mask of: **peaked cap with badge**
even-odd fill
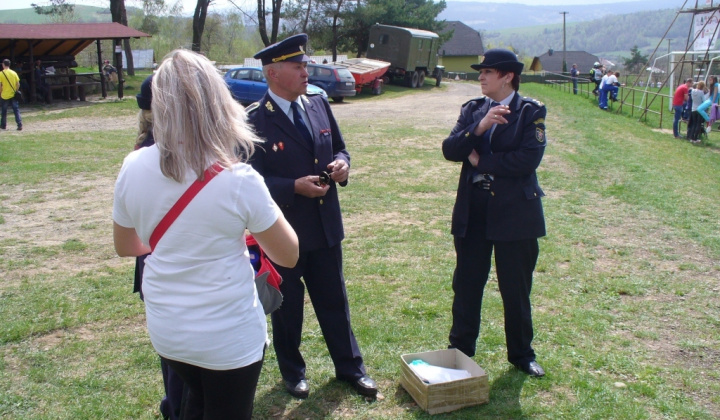
[[[254,59],[260,59],[263,66],[274,63],[286,61],[289,62],[308,62],[312,60],[305,54],[305,46],[308,40],[308,35],[301,33],[287,38],[281,41],[266,47],[254,55]]]
[[[504,49],[490,49],[485,52],[482,62],[478,64],[472,64],[471,67],[476,70],[480,70],[484,68],[492,68],[497,70],[513,72],[518,75],[523,71],[524,64],[518,60],[516,55],[511,51]]]

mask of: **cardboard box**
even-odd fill
[[[488,377],[484,370],[471,359],[457,349],[444,350],[401,355],[401,375],[400,382],[404,389],[411,395],[418,405],[431,414],[437,414],[452,411],[469,406],[487,403],[489,399],[489,390]],[[420,359],[432,365],[448,368],[466,370],[471,374],[470,378],[435,384],[428,384],[422,381],[410,367],[409,363],[416,359]]]

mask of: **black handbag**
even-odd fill
[[[14,88],[7,77],[3,69],[3,72],[2,70],[3,75],[10,85],[12,89],[14,92],[14,100],[18,101],[18,103],[23,103],[23,99],[22,92]]]

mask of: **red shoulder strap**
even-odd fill
[[[158,224],[151,235],[149,240],[149,244],[153,252],[157,244],[164,234],[185,208],[200,191],[219,173],[224,169],[219,162],[217,162],[205,170],[203,180],[196,180],[183,194]]]

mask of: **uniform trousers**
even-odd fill
[[[252,415],[254,399],[263,361],[259,361],[244,367],[228,370],[212,370],[161,357],[162,361],[172,368],[182,379],[186,386],[185,394],[183,397],[180,420],[250,420]]]
[[[331,247],[300,253],[297,265],[291,269],[275,266],[283,279],[280,289],[283,295],[283,302],[280,308],[271,314],[273,342],[281,374],[284,380],[295,383],[305,379],[306,364],[300,351],[302,332],[304,304],[304,293],[306,287],[329,352],[334,364],[336,377],[344,380],[353,381],[365,375],[366,372],[360,350],[351,327],[349,307],[342,267],[342,250],[340,244]]]
[[[454,300],[452,308],[453,322],[449,337],[450,347],[458,349],[470,357],[475,354],[477,340],[480,330],[482,300],[485,286],[487,282],[491,266],[491,258],[494,250],[495,264],[500,294],[503,300],[506,342],[509,363],[522,364],[535,360],[535,354],[531,344],[533,332],[530,297],[532,284],[532,276],[539,252],[537,238],[512,241],[487,240],[486,230],[487,208],[490,191],[475,186],[471,189],[470,206],[470,219],[465,237],[455,236],[454,241],[457,261],[453,279]]]

